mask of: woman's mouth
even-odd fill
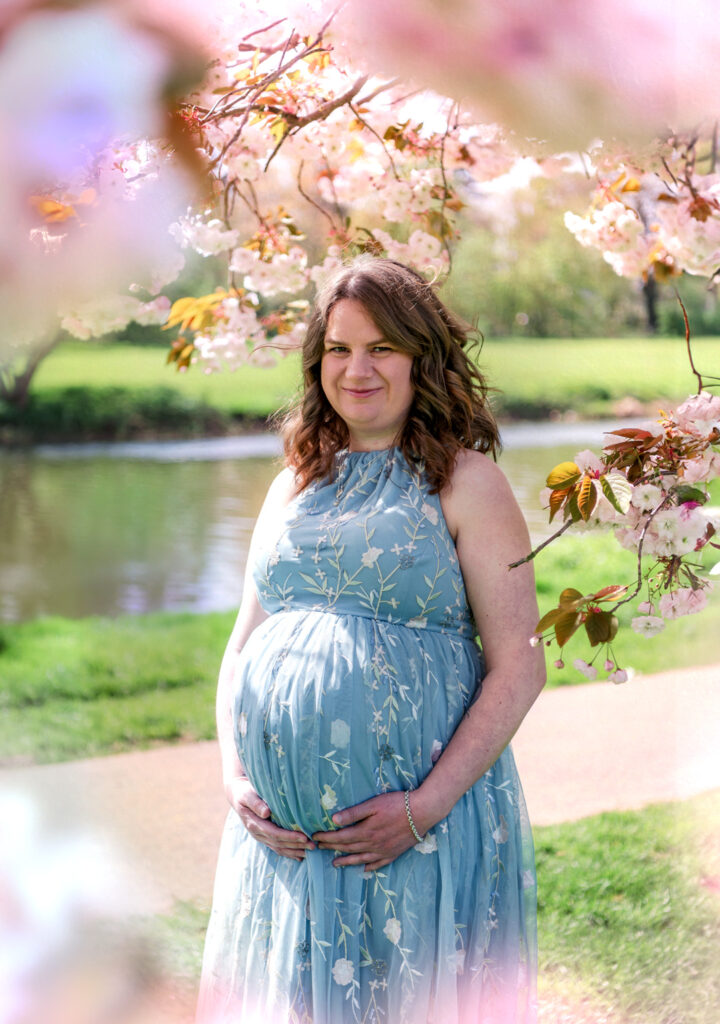
[[[342,389],[346,392],[345,393],[353,397],[362,398],[374,395],[380,391],[380,388],[368,388],[364,389],[356,388],[350,388],[346,387]]]

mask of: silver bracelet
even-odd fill
[[[423,837],[418,832],[411,813],[409,797],[410,792],[409,790],[404,793],[405,808],[409,826],[414,837],[417,841],[419,843],[423,841]]]

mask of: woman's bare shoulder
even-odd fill
[[[290,467],[286,465],[273,479],[267,492],[266,503],[272,502],[273,507],[283,507],[289,503],[297,494],[299,490],[294,470]]]
[[[455,498],[466,496],[474,498],[496,498],[503,494],[511,494],[510,486],[504,473],[491,457],[481,452],[470,449],[463,449],[458,453],[448,487],[448,493],[452,501],[452,492],[455,491]]]
[[[443,511],[452,536],[455,541],[463,523],[470,519],[480,518],[484,519],[489,515],[501,515],[509,509],[515,510],[516,503],[507,478],[491,457],[475,450],[465,449],[458,453],[449,482],[440,495]]]

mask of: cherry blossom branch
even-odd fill
[[[333,233],[337,230],[337,226],[330,213],[309,195],[304,189],[302,182],[302,174],[304,167],[304,161],[301,161],[298,168],[297,179],[297,185],[300,195],[329,221]]]
[[[511,569],[531,561],[545,548],[568,530],[574,524],[572,518],[569,518],[560,529],[531,551],[528,556],[509,564],[507,568]]]
[[[400,178],[394,160],[385,139],[377,132],[361,114],[355,105],[351,102],[349,106],[355,117],[380,143],[387,157],[394,177],[399,182]]]
[[[357,99],[358,104],[363,105],[371,101],[382,93],[392,88],[401,82],[401,79],[397,78],[393,78],[387,82],[381,84],[371,92]]]
[[[653,520],[658,513],[669,504],[670,495],[665,495],[662,500],[648,516],[642,530],[638,541],[637,552],[637,577],[635,590],[624,598],[615,604],[616,609],[635,598],[642,588],[643,579],[642,572],[642,551],[646,535]]]
[[[677,289],[675,289],[675,295],[681,307],[684,319],[686,344],[687,352],[692,372],[698,381],[698,388],[697,395],[703,391],[705,386],[715,386],[713,385],[706,385],[704,377],[697,369],[694,363],[691,346],[689,319],[684,305]],[[710,375],[705,375],[708,380],[720,381],[720,378]]]

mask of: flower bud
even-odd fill
[[[555,668],[561,669],[565,667],[564,662],[561,658],[558,659],[553,662]]]

